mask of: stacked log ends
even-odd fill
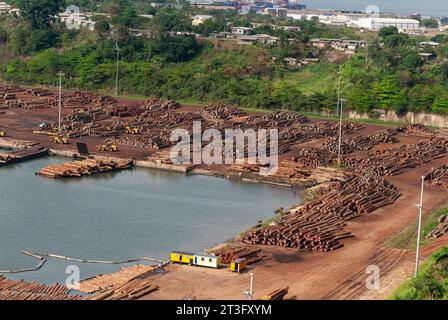
[[[86,160],[76,161],[69,163],[62,164],[50,165],[42,169],[38,173],[38,175],[46,177],[54,178],[73,177],[81,177],[81,176],[107,172],[126,169],[132,165],[132,160],[123,160],[119,161],[109,160],[87,159]]]
[[[239,259],[243,258],[247,259],[247,261],[248,265],[250,265],[260,261],[265,257],[260,255],[262,250],[261,249],[257,249],[253,250],[248,248],[242,247],[240,248],[229,248],[227,249],[223,252],[219,254],[221,261],[222,264],[229,264]]]
[[[438,220],[439,224],[427,235],[427,238],[437,238],[443,235],[448,233],[448,215],[445,214],[445,215],[440,216]]]
[[[420,124],[414,124],[408,123],[397,128],[397,131],[402,133],[409,134],[415,134],[419,135],[420,134],[424,134],[428,133],[428,129],[424,126]]]
[[[340,240],[354,236],[350,233],[344,231],[346,221],[371,212],[377,209],[392,203],[400,196],[398,189],[392,184],[386,180],[374,177],[351,177],[346,181],[333,183],[326,191],[325,195],[318,199],[290,212],[284,216],[274,225],[257,229],[249,234],[241,240],[245,243],[282,246],[298,248],[302,250],[323,252],[335,250],[343,246]]]
[[[448,165],[444,165],[435,169],[434,169],[425,176],[425,185],[429,187],[437,187],[448,188]]]

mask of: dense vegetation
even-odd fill
[[[399,300],[448,300],[448,247],[444,247],[432,255],[422,267],[418,277],[411,280],[402,285],[395,293],[392,298]]]
[[[426,39],[399,34],[395,28],[384,28],[379,34],[359,33],[356,29],[331,27],[320,24],[316,20],[306,21],[274,20],[269,17],[252,14],[242,16],[233,11],[213,12],[215,18],[197,27],[191,26],[191,16],[197,13],[208,13],[192,6],[180,10],[169,8],[153,8],[144,1],[116,0],[91,1],[75,0],[14,0],[24,13],[22,17],[0,16],[0,76],[6,81],[15,83],[53,85],[57,82],[55,75],[60,69],[66,74],[65,87],[95,90],[108,90],[114,87],[115,73],[116,41],[120,47],[120,91],[124,94],[153,95],[170,98],[201,102],[220,101],[234,103],[246,107],[315,111],[334,110],[335,106],[339,64],[342,64],[342,94],[349,108],[374,115],[374,109],[390,109],[400,113],[408,110],[448,113],[448,62],[448,37],[438,36],[434,39],[442,45],[420,49],[437,55],[433,63],[425,63],[419,55],[419,42]],[[259,22],[301,26],[301,31],[274,30],[266,26],[257,28],[255,32],[270,34],[280,38],[278,46],[239,46],[228,40],[220,41],[186,35],[177,35],[176,32],[189,32],[206,35],[212,32],[229,31],[229,25],[249,26],[251,22]],[[97,22],[94,33],[86,30],[71,31],[54,21],[53,16],[64,9],[67,4],[78,4],[86,10],[109,13],[109,17],[95,16]],[[365,38],[371,43],[352,57],[332,57],[330,52],[309,46],[309,40],[318,37],[357,39]],[[309,57],[320,57],[321,63],[300,68],[286,67],[284,57],[304,58]],[[149,30],[151,37],[138,37],[131,34],[132,28]],[[144,18],[138,14],[153,14],[153,19]]]

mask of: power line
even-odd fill
[[[116,54],[116,88],[115,92],[117,96],[119,92],[119,65],[120,53],[120,49],[118,45],[118,41],[116,41],[116,48],[115,46]]]
[[[58,130],[60,134],[62,130],[61,125],[61,118],[62,100],[62,76],[63,78],[65,74],[61,71],[57,74],[59,77],[59,93],[58,112]]]

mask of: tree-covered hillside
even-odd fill
[[[218,101],[233,103],[246,107],[316,111],[335,109],[339,65],[342,65],[342,96],[350,109],[373,114],[375,109],[390,109],[398,112],[421,111],[448,113],[448,36],[438,36],[431,40],[439,42],[438,46],[423,46],[419,43],[428,39],[401,34],[394,28],[383,29],[379,34],[360,32],[356,29],[326,26],[314,20],[308,21],[278,20],[262,15],[240,15],[233,11],[211,12],[185,5],[181,10],[170,8],[153,8],[145,1],[113,0],[96,1],[68,0],[14,0],[24,13],[21,17],[0,16],[0,77],[10,83],[54,85],[58,82],[55,75],[61,69],[66,75],[64,82],[66,87],[93,90],[109,90],[115,87],[115,43],[120,45],[120,92],[124,94],[152,95],[183,100],[206,102]],[[277,45],[237,45],[235,40],[207,38],[210,33],[229,31],[231,26],[250,26],[251,22],[264,23],[254,31],[279,37]],[[52,17],[63,10],[67,4],[78,4],[86,10],[104,12],[109,15],[93,16],[96,21],[95,31],[81,30],[68,30]],[[329,49],[321,49],[311,46],[309,40],[315,38],[363,39],[369,41],[368,47],[359,49],[351,58]],[[299,59],[318,57],[321,62],[301,67],[289,67],[284,60],[289,57]],[[198,13],[213,14],[214,18],[198,26],[191,26],[191,17]],[[286,31],[280,28],[274,29],[270,24],[301,26],[301,31]],[[418,53],[434,53],[435,60],[425,62]],[[135,36],[134,29],[144,30],[148,36]],[[141,14],[153,14],[153,19],[143,18]]]

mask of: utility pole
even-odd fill
[[[342,129],[343,121],[342,123],[343,117],[343,103],[341,99],[340,104],[340,117],[339,130],[339,134],[338,151],[338,165],[341,166],[341,153],[342,135]]]
[[[117,96],[119,92],[119,63],[120,53],[120,49],[118,45],[118,41],[116,41],[116,49],[115,47],[116,53],[116,88],[115,92]]]
[[[254,294],[253,283],[254,285],[254,274],[252,273],[250,273],[250,286],[249,291],[243,291],[243,295],[248,296],[251,301],[253,300]]]
[[[61,70],[58,74],[59,78],[59,93],[58,112],[58,130],[60,135],[62,131],[61,124],[61,118],[62,100],[62,78],[64,75],[64,74]]]
[[[416,256],[415,273],[415,277],[419,276],[418,275],[419,269],[419,256],[421,229],[422,220],[423,202],[424,182],[425,178],[426,177],[422,176],[421,189],[420,202],[417,206],[417,207],[419,211],[418,232],[417,237]]]
[[[340,96],[341,79],[342,68],[342,64],[339,68],[338,84],[337,97],[337,109],[336,116],[339,115]]]

